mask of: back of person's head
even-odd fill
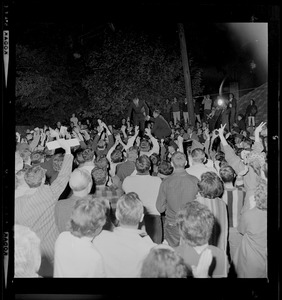
[[[31,164],[33,165],[37,165],[41,163],[43,161],[44,155],[42,151],[35,151],[30,154]]]
[[[171,159],[171,163],[172,161],[173,166],[175,169],[184,168],[187,162],[187,160],[185,154],[181,152],[176,152],[172,155]]]
[[[115,149],[111,154],[111,159],[113,163],[118,163],[122,161],[123,157],[122,151],[119,149]]]
[[[136,168],[137,172],[143,174],[149,172],[151,165],[151,163],[149,157],[146,155],[142,155],[138,157],[136,161]]]
[[[95,166],[102,169],[107,169],[108,167],[108,161],[106,157],[104,156],[98,156],[95,161]]]
[[[87,170],[76,168],[71,174],[70,176],[69,183],[70,188],[75,192],[80,192],[86,189],[90,189],[88,190],[90,191],[92,184],[92,180],[91,176]]]
[[[171,153],[175,153],[177,151],[178,147],[178,145],[172,140],[171,139],[168,143],[168,151]]]
[[[132,161],[134,161],[135,162],[138,157],[138,151],[136,147],[133,146],[131,147],[127,150],[127,160]]]
[[[181,257],[175,252],[173,248],[163,245],[159,245],[152,248],[149,253],[144,260],[142,265],[141,274],[141,278],[186,278],[191,275],[191,271],[189,267],[185,263],[182,257]]]
[[[38,277],[37,273],[41,264],[40,240],[36,233],[29,228],[25,226],[16,224],[14,227],[14,239],[15,243],[14,252],[14,272],[15,270],[14,277]]]
[[[118,201],[117,200],[116,212],[116,216],[119,221],[121,225],[133,226],[137,226],[142,219],[144,208],[143,210],[143,205],[137,194],[133,192],[130,192],[120,197]]]
[[[82,151],[82,156],[85,162],[89,162],[93,160],[94,156],[94,150],[90,149],[91,148],[87,148]]]
[[[165,176],[171,175],[173,172],[173,168],[170,162],[166,160],[165,160],[161,161],[161,162],[158,167],[158,173]]]
[[[103,168],[102,168],[95,166],[92,170],[91,175],[96,185],[102,185],[106,184],[108,177],[108,173],[107,169]]]
[[[194,162],[199,163],[203,163],[205,160],[205,153],[202,149],[198,148],[196,148],[192,150],[191,154],[193,161]]]
[[[210,237],[212,233],[213,226],[215,221],[214,216],[207,206],[202,204],[196,200],[187,203],[184,208],[179,211],[176,218],[179,229],[180,234],[184,242],[193,247],[197,246],[201,246],[208,243]]]
[[[69,224],[68,225],[71,233],[75,236],[80,238],[85,236],[88,237],[95,237],[101,232],[102,228],[106,222],[106,215],[107,205],[105,200],[98,198],[94,198],[90,195],[79,199],[75,203],[72,212]]]
[[[201,179],[198,183],[199,192],[202,197],[212,199],[219,197],[221,197],[224,191],[224,186],[222,181],[218,175],[214,172],[206,172],[201,175]]]
[[[59,172],[61,169],[63,162],[64,158],[64,154],[60,153],[56,154],[55,153],[53,160],[53,167],[54,171],[55,171]]]
[[[254,198],[256,203],[256,207],[261,210],[267,210],[267,182],[265,179],[259,178],[255,191]]]
[[[39,187],[43,182],[43,178],[45,181],[45,178],[46,170],[41,167],[42,166],[37,165],[35,166],[33,166],[26,170],[24,177],[24,178],[26,182],[30,188],[34,188]]]
[[[229,165],[224,165],[220,168],[219,173],[220,177],[223,182],[226,183],[232,183],[234,181],[236,174],[236,173],[233,168]]]

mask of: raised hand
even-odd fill
[[[266,123],[267,122],[261,122],[260,125],[257,126],[255,130],[255,133],[260,133],[262,131],[263,127]]]
[[[219,135],[222,136],[224,135],[224,131],[226,124],[226,122],[223,126],[222,123],[220,127],[218,130]]]
[[[149,128],[145,128],[145,134],[148,134],[146,135],[151,136],[151,129]]]
[[[201,254],[199,261],[197,266],[192,265],[192,272],[194,277],[197,278],[207,278],[208,276],[209,267],[210,267],[212,260],[212,253],[210,249],[205,249]]]

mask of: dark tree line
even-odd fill
[[[52,124],[58,120],[64,121],[69,119],[73,112],[82,112],[84,117],[101,118],[112,124],[119,122],[120,118],[126,114],[128,103],[135,95],[145,100],[152,110],[156,107],[161,108],[166,98],[171,99],[175,96],[183,99],[185,95],[185,89],[180,51],[178,43],[170,45],[162,41],[161,37],[151,38],[145,33],[134,33],[130,31],[122,30],[111,32],[104,30],[101,43],[86,44],[84,48],[79,50],[80,55],[76,55],[72,44],[68,45],[69,39],[65,38],[65,44],[59,42],[59,35],[56,42],[43,45],[38,43],[40,47],[36,47],[36,42],[26,45],[22,41],[16,45],[16,60],[17,64],[16,73],[16,123],[20,125],[35,125]],[[190,53],[190,65],[192,81],[193,97],[201,94],[203,90],[202,82],[202,69],[198,67]]]

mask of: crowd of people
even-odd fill
[[[236,100],[232,93],[223,103],[213,102],[208,94],[201,102],[202,111],[195,100],[195,126],[189,120],[189,110],[186,98],[181,104],[175,96],[173,101],[165,100],[162,108],[156,107],[151,111],[145,101],[135,97],[128,109],[126,116],[120,120],[120,126],[107,124],[104,120],[80,119],[74,112],[67,123],[58,121],[55,126],[46,125],[27,130],[25,134],[16,133],[15,176],[15,277],[115,277],[227,278],[267,278],[267,127],[265,122],[256,125],[255,118],[256,110],[253,99],[245,115],[236,112]]]

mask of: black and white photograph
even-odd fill
[[[169,296],[175,299],[186,294],[222,299],[279,299],[278,277],[280,213],[280,6],[272,4],[183,4],[179,1],[167,3],[159,1],[115,2],[18,1],[5,1],[2,5],[3,58],[2,63],[2,116],[1,163],[2,177],[3,299],[131,299]]]

